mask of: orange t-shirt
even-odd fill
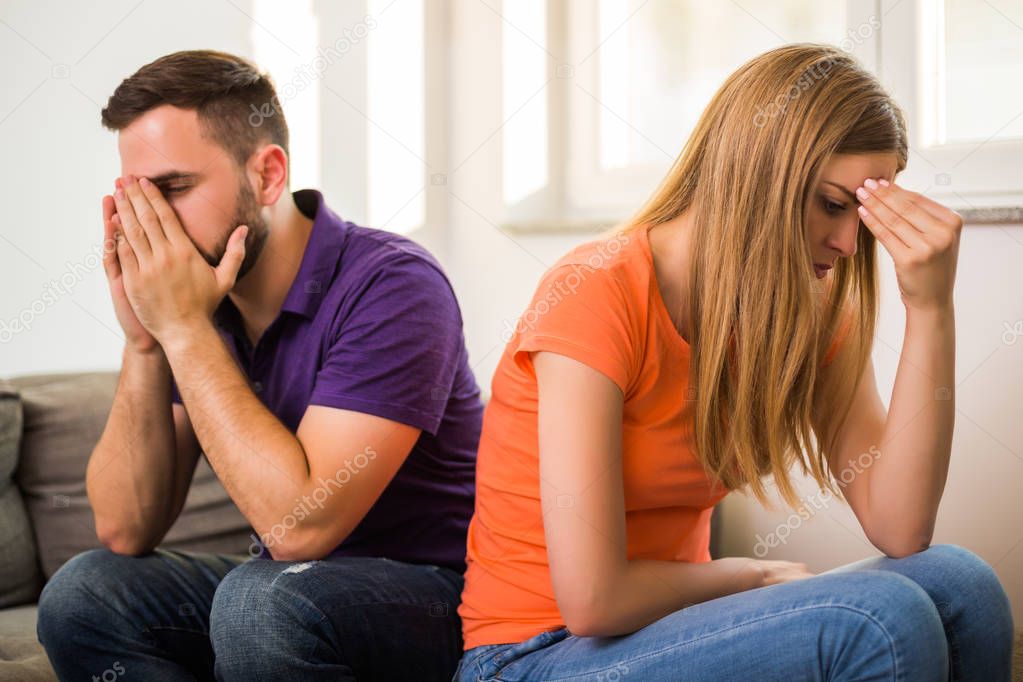
[[[486,409],[477,460],[475,512],[468,530],[465,584],[460,607],[465,648],[497,643],[517,643],[546,630],[563,627],[550,578],[541,509],[537,425],[537,383],[529,352],[552,351],[580,361],[609,377],[623,392],[622,456],[628,559],[708,562],[711,508],[729,492],[721,486],[713,486],[695,457],[692,430],[692,401],[687,395],[690,348],[675,328],[659,292],[646,229],[641,228],[578,246],[546,272],[528,309],[521,317],[499,363],[492,384],[492,396]]]

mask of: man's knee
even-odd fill
[[[296,564],[281,571],[279,562],[252,560],[238,566],[230,571],[219,584],[213,598],[210,620],[210,632],[214,645],[231,646],[250,639],[258,639],[265,634],[267,626],[272,623],[277,627],[286,622],[292,627],[302,627],[306,621],[315,622],[322,620],[323,614],[294,591],[283,586],[279,579],[297,570],[302,570],[307,564]],[[317,562],[307,562],[312,566]]]
[[[114,590],[121,588],[129,574],[128,565],[134,558],[114,553],[106,548],[88,550],[73,557],[58,569],[44,587],[38,601],[37,636],[44,645],[54,644],[60,631],[66,632],[68,628],[80,627],[89,622],[106,620],[101,596],[107,596]]]
[[[278,562],[253,560],[240,565],[229,572],[219,584],[213,598],[210,619],[210,639],[214,650],[218,677],[225,679],[244,679],[249,670],[275,666],[283,660],[290,660],[295,653],[291,650],[293,646],[304,646],[309,640],[301,635],[323,621],[323,613],[300,594],[283,586],[279,578],[288,576],[288,571],[302,570],[303,564],[296,564],[282,571]]]

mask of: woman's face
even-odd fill
[[[840,154],[833,156],[823,169],[820,182],[811,190],[806,210],[806,237],[817,277],[822,278],[827,275],[826,269],[817,266],[833,266],[840,257],[852,257],[856,252],[858,231],[863,228],[857,210],[859,203],[854,192],[869,178],[893,181],[897,166],[897,159],[894,153],[866,154]]]

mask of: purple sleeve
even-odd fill
[[[371,414],[416,427],[435,435],[444,414],[464,346],[461,315],[454,295],[445,277],[435,268],[423,260],[409,258],[392,263],[370,277],[354,303],[336,326],[322,366],[317,374],[309,403]]]

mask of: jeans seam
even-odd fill
[[[480,651],[472,657],[471,664],[475,667],[476,671],[475,680],[480,681],[485,679],[481,661],[488,651]],[[463,655],[463,661],[460,661],[459,667],[461,667],[461,663],[464,661],[466,652]],[[486,647],[495,646],[493,645],[480,645]],[[499,651],[494,657],[503,653]],[[506,646],[513,646],[511,645],[503,645]]]
[[[790,609],[782,612],[772,613],[731,626],[727,628],[693,638],[684,642],[675,642],[661,649],[627,660],[626,662],[639,661],[662,654],[680,645],[686,645],[749,625],[770,619],[803,611],[821,608],[839,608],[858,613],[868,618],[884,635],[888,643],[888,649],[894,665],[893,679],[897,679],[900,671],[899,661],[894,648],[894,639],[887,629],[873,614],[858,608],[841,604],[816,604]],[[550,678],[548,682],[568,681],[594,675],[615,668],[610,666],[597,670],[590,670],[583,674],[564,677]],[[493,679],[500,679],[500,674],[504,668],[522,659],[517,659],[494,671]]]
[[[894,665],[893,679],[898,679],[899,669],[899,664],[894,645],[894,639],[887,629],[873,614],[858,608],[842,604],[816,604],[791,609],[781,612],[770,614],[732,626],[722,631],[714,632],[715,635],[772,618],[820,608],[841,608],[865,616],[882,632],[887,641],[889,652]],[[689,644],[714,635],[707,634],[690,640],[684,643]],[[648,654],[661,653],[667,650],[667,648]]]
[[[98,603],[107,607],[117,618],[121,620],[130,628],[138,628],[144,633],[151,638],[150,625],[140,625],[132,620],[128,615],[117,608],[112,607],[105,599],[99,597],[92,589],[89,585],[83,582],[81,585],[82,590]]]
[[[953,676],[955,666],[958,662],[960,656],[958,642],[955,630],[950,623],[947,626],[944,619],[951,616],[951,603],[942,601],[934,603],[941,617],[948,647],[948,656],[950,680],[955,679]]]
[[[148,634],[159,630],[162,631],[167,631],[184,632],[209,637],[210,633],[206,631],[176,626],[156,625],[150,625],[148,626],[143,626],[142,630]]]

